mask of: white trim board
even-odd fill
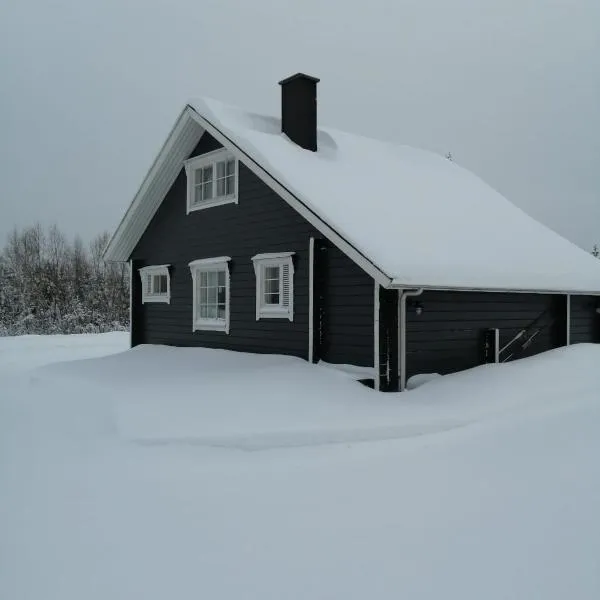
[[[374,280],[374,390],[379,391],[381,386],[380,375],[380,299],[379,284]]]
[[[390,285],[391,279],[380,270],[362,253],[340,235],[263,168],[249,155],[189,105],[183,110],[121,222],[108,244],[104,254],[106,260],[117,262],[128,260],[135,247],[180,171],[184,168],[184,163],[200,139],[205,130],[219,142],[312,225],[335,244],[367,273],[385,287]],[[145,207],[144,201],[147,196],[150,200]]]
[[[314,260],[315,238],[311,236],[309,240],[309,290],[308,313],[309,324],[308,355],[308,362],[313,363],[314,355]]]

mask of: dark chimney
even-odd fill
[[[293,142],[305,149],[313,151],[317,151],[317,116],[316,87],[319,79],[302,73],[298,73],[278,82],[282,87],[282,133],[286,134]]]

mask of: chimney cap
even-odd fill
[[[300,72],[279,81],[279,85],[283,85],[292,81],[296,79],[300,79],[300,78],[308,80],[315,83],[319,83],[320,79]]]

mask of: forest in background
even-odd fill
[[[110,236],[107,232],[98,235],[86,246],[78,236],[71,242],[55,225],[44,230],[39,224],[19,231],[13,230],[0,254],[0,336],[30,334],[81,333],[96,333],[115,330],[126,330],[129,326],[129,270],[126,264],[108,263],[103,260],[102,255]]]

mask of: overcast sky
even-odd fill
[[[322,124],[446,153],[451,150],[456,162],[469,168],[529,213],[587,250],[600,240],[600,1],[594,0],[370,0],[366,3],[349,0],[209,0],[158,2],[151,0],[0,0],[0,243],[14,226],[57,223],[69,236],[79,233],[86,239],[118,223],[187,98],[203,94],[258,111],[276,113],[279,109],[279,79],[300,70],[319,77],[319,119]]]

